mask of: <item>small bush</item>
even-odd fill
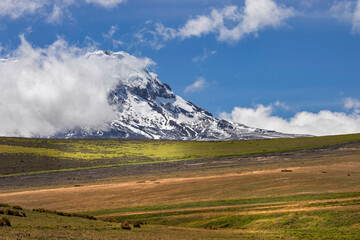
[[[12,207],[8,204],[6,204],[0,203],[0,207]]]
[[[63,216],[71,217],[72,215],[73,214],[62,212],[54,211],[54,213],[58,215]]]
[[[93,216],[80,214],[75,213],[71,214],[72,216],[73,217],[77,217],[93,220],[98,220]]]
[[[140,222],[137,222],[133,224],[133,227],[136,228],[140,228],[141,226]]]
[[[131,230],[130,224],[126,221],[126,222],[121,223],[121,228],[125,230]]]
[[[4,218],[0,219],[0,226],[7,226],[11,227],[11,223],[10,222],[7,218],[3,217]]]
[[[19,211],[21,217],[26,217],[26,213],[22,211]]]
[[[19,206],[13,206],[13,209],[21,210],[25,210],[21,207]]]
[[[18,210],[6,209],[8,210],[5,210],[4,214],[6,215],[15,216],[22,217],[26,217],[26,213],[22,211]]]
[[[42,208],[38,208],[36,209],[32,209],[32,211],[37,212],[47,212],[48,210]]]
[[[5,210],[4,214],[6,215],[10,215],[15,216],[17,211],[15,210],[14,210],[9,209]]]
[[[38,209],[34,209],[31,211],[40,212],[54,214],[61,216],[73,217],[77,217],[84,218],[92,220],[98,220],[93,216],[80,214],[74,213],[68,213],[64,212],[56,211],[40,208]]]
[[[5,217],[4,216],[1,220],[4,224],[6,226],[11,227],[11,223],[10,223],[9,219],[8,219]]]

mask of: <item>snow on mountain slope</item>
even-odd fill
[[[145,65],[140,64],[136,58],[123,52],[98,51],[87,55],[93,60],[101,59],[112,65],[112,76],[119,80],[117,86],[113,89],[109,91],[108,98],[109,104],[113,106],[116,110],[116,117],[113,119],[109,119],[109,128],[106,130],[87,130],[79,128],[65,133],[58,134],[54,137],[78,138],[109,137],[132,138],[165,139],[184,140],[241,140],[254,139],[277,138],[296,137],[301,135],[296,135],[284,134],[276,132],[248,127],[244,125],[218,119],[213,116],[209,112],[182,98],[174,94],[168,85],[160,81],[157,75],[148,71]]]

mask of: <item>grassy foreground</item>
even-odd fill
[[[100,215],[105,212],[91,212],[97,216],[97,220],[90,220],[84,217],[68,216],[63,216],[49,212],[43,212],[24,210],[26,217],[4,215],[11,222],[11,227],[5,226],[0,227],[1,239],[58,239],[62,238],[69,239],[340,239],[360,239],[359,233],[360,229],[360,193],[339,193],[337,194],[302,195],[274,198],[242,199],[226,201],[200,202],[196,203],[167,206],[155,206],[144,208],[122,209],[119,216]],[[126,221],[130,224],[131,231],[121,228]],[[12,207],[0,207],[0,219],[3,215],[1,212]],[[136,225],[141,226],[138,228],[132,227]]]
[[[257,239],[274,239],[278,238],[283,239],[359,239],[360,223],[360,193],[346,193],[344,194],[326,194],[300,195],[276,198],[244,199],[225,201],[204,202],[195,204],[167,206],[162,210],[157,210],[137,212],[140,209],[135,209],[131,212],[110,215],[110,216],[103,215],[101,218],[120,222],[125,221],[134,222],[138,221],[152,224],[183,227],[200,228],[215,230],[229,229],[238,230],[242,230],[247,233],[246,238]],[[194,209],[193,205],[200,206]]]
[[[117,166],[126,165],[176,161],[195,159],[213,158],[227,156],[235,156],[289,151],[314,148],[334,145],[357,141],[360,141],[360,134],[347,135],[286,139],[216,142],[202,142],[154,140],[134,140],[112,139],[80,139],[82,140],[46,139],[6,138],[0,138],[0,176],[11,176],[52,172],[71,171],[76,170]]]

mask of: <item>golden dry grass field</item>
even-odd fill
[[[94,145],[105,155],[109,143],[102,140],[89,140],[89,147],[84,139],[67,142],[63,140],[37,140],[21,139],[2,139],[1,144],[11,146],[11,151],[2,150],[3,162],[8,161],[0,179],[0,203],[22,206],[27,214],[26,218],[9,216],[12,227],[0,227],[0,239],[34,239],[38,238],[49,239],[65,238],[70,239],[360,239],[360,152],[360,134],[331,137],[234,142],[197,143],[185,142],[110,140],[112,148],[108,150],[109,156],[103,158],[111,164],[101,164],[101,157],[82,158],[83,154],[97,154]],[[98,221],[31,211],[36,208],[40,208],[95,216]],[[38,157],[40,162],[54,161],[38,171],[31,167]],[[126,221],[131,224],[147,223],[129,231],[121,229],[121,224]],[[46,149],[71,153],[76,152],[74,156],[47,154]],[[148,144],[160,146],[162,154],[150,153]],[[127,150],[116,156],[117,143],[127,145]],[[178,143],[185,152],[175,150]],[[191,144],[200,148],[190,149]],[[163,145],[169,145],[169,153]],[[54,170],[56,164],[63,166]],[[26,152],[22,152],[21,147],[27,148]],[[145,151],[141,153],[143,143]],[[136,156],[141,157],[137,163]],[[78,144],[77,150],[73,147]]]

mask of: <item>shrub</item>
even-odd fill
[[[39,212],[46,212],[50,211],[42,208],[38,208],[36,209],[32,209],[32,211]]]
[[[38,209],[34,209],[31,211],[40,212],[54,214],[61,216],[73,217],[77,217],[84,218],[92,220],[98,220],[93,216],[80,214],[74,213],[68,213],[64,212],[56,211],[40,208]]]
[[[10,215],[15,216],[16,212],[16,210],[6,209],[8,210],[5,210],[4,214],[6,215]]]
[[[11,227],[11,223],[10,222],[7,218],[3,217],[4,218],[0,219],[0,226],[7,226]]]
[[[2,220],[5,224],[7,226],[11,227],[11,224],[8,218],[4,217],[3,216]]]
[[[24,217],[26,217],[26,213],[22,211],[19,211],[20,216],[19,214],[19,216]]]
[[[9,206],[11,205],[7,204],[0,203],[0,207],[11,207]]]
[[[22,211],[16,210],[8,209],[6,210],[5,210],[4,214],[7,215],[22,217],[26,217],[26,213]]]
[[[130,224],[126,221],[122,223],[121,224],[121,228],[125,230],[131,230]]]
[[[94,216],[81,214],[74,213],[73,212],[72,217],[77,217],[93,220],[97,220]]]
[[[13,206],[13,209],[21,210],[25,210],[21,207],[19,206]]]
[[[140,222],[135,222],[133,225],[134,228],[140,228],[141,226]]]

